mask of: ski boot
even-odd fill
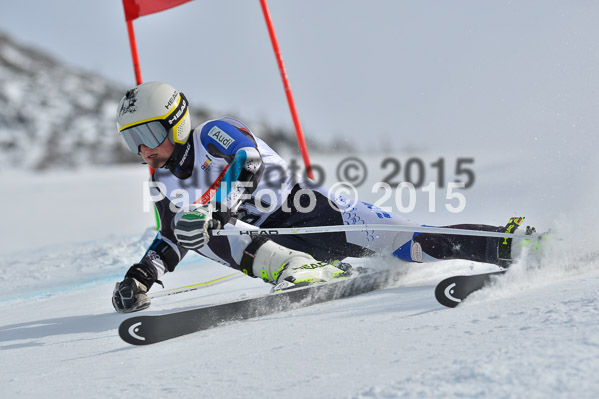
[[[315,260],[313,257],[303,252],[295,251],[277,244],[269,240],[254,242],[246,248],[241,264],[241,268],[244,273],[253,277],[261,277],[264,281],[274,284],[272,292],[280,291],[318,283],[323,283],[348,277],[351,273],[351,267],[347,264],[339,262],[332,264]]]
[[[526,250],[527,254],[527,260],[540,259],[542,244],[551,236],[550,231],[541,234],[537,234],[536,229],[531,226],[526,226],[524,234],[532,237],[529,238],[514,239],[507,237],[500,239],[498,251],[499,257],[499,264],[503,269],[507,268],[516,260],[521,258],[522,253]],[[515,233],[525,219],[524,217],[512,217],[508,222],[504,231],[508,233]]]

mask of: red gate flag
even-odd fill
[[[131,21],[139,17],[162,11],[190,1],[192,0],[123,0],[123,3],[125,11],[125,16],[127,21]]]

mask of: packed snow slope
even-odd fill
[[[115,313],[110,302],[111,290],[130,265],[139,259],[154,236],[152,212],[143,212],[143,185],[147,172],[144,166],[134,166],[37,174],[14,172],[2,174],[3,225],[0,266],[0,350],[2,398],[71,397],[102,398],[108,397],[307,398],[378,398],[467,397],[596,398],[599,394],[599,264],[597,238],[595,159],[581,156],[560,157],[561,162],[541,157],[523,156],[517,159],[489,151],[481,154],[428,154],[423,160],[427,166],[444,155],[447,181],[452,181],[456,156],[474,156],[475,185],[463,192],[468,204],[457,215],[445,209],[447,184],[435,192],[435,211],[431,213],[428,194],[417,189],[417,204],[410,218],[429,224],[472,222],[503,225],[510,216],[523,215],[541,231],[553,230],[553,239],[544,249],[540,264],[528,260],[517,263],[496,285],[476,293],[455,309],[443,308],[432,296],[435,284],[448,275],[493,270],[492,266],[463,261],[449,261],[430,264],[404,264],[383,258],[359,261],[369,267],[396,267],[401,276],[393,287],[352,298],[231,324],[147,347],[133,347],[118,338],[117,325],[128,316]],[[265,294],[270,286],[244,276],[201,290],[154,300],[146,315],[185,309]],[[167,289],[197,283],[232,274],[230,269],[190,254],[164,281]],[[371,172],[360,192],[361,199],[375,202],[383,193],[371,192],[370,185],[389,173],[380,169],[381,155],[364,159]],[[329,172],[326,185],[334,184],[335,167],[343,158],[333,157],[321,161]],[[395,155],[404,162],[407,156]]]

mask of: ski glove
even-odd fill
[[[128,313],[142,310],[150,306],[150,298],[146,295],[147,291],[147,287],[132,277],[126,277],[122,282],[117,283],[113,292],[112,301],[115,310],[120,313]]]
[[[179,245],[187,249],[198,250],[207,244],[209,240],[211,230],[220,228],[220,223],[216,220],[212,218],[212,213],[209,207],[198,207],[192,210],[186,212],[182,211],[175,216],[175,223],[174,234],[177,239]]]

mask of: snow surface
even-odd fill
[[[403,272],[395,287],[351,298],[219,327],[147,347],[133,347],[118,338],[117,325],[128,316],[115,313],[109,300],[114,285],[132,263],[138,260],[153,237],[153,214],[141,212],[146,168],[139,166],[34,174],[12,172],[2,174],[3,229],[0,265],[0,350],[2,398],[72,397],[103,398],[107,397],[318,398],[526,397],[533,398],[595,398],[599,393],[599,267],[595,207],[596,183],[579,172],[564,188],[554,183],[573,171],[562,164],[542,163],[542,173],[534,173],[532,167],[487,154],[474,165],[478,182],[465,193],[469,203],[464,212],[456,215],[446,212],[428,213],[426,197],[418,197],[418,205],[411,218],[432,224],[470,222],[502,224],[513,214],[524,214],[531,225],[555,231],[555,238],[545,250],[541,265],[528,260],[518,263],[494,286],[477,292],[456,309],[445,309],[434,300],[433,291],[436,282],[451,274],[484,272],[493,266],[460,261],[407,265],[382,259],[368,260],[365,264],[387,264]],[[146,315],[256,296],[269,291],[269,286],[256,279],[240,277],[212,287],[179,295],[155,299]],[[192,284],[231,274],[231,270],[193,254],[186,257],[175,272],[163,278],[167,289]],[[376,200],[375,194],[364,191],[364,199]]]

